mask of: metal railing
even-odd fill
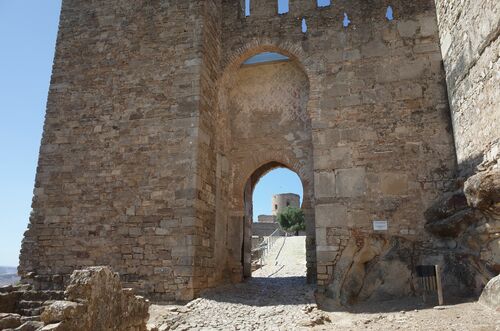
[[[256,248],[252,249],[251,255],[252,257],[252,265],[256,267],[257,269],[268,263],[266,260],[270,252],[277,240],[281,237],[287,237],[288,233],[284,231],[280,228],[278,228],[270,235],[266,237],[258,244]]]

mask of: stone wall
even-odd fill
[[[252,223],[252,236],[264,237],[269,236],[276,230],[279,228],[279,224],[275,222],[276,223]]]
[[[273,1],[252,1],[254,8],[249,17],[243,17],[240,6],[231,1],[223,1],[223,68],[231,73],[244,59],[263,51],[277,51],[297,61],[307,75],[310,89],[306,115],[311,119],[314,181],[314,208],[315,236],[310,236],[316,255],[318,289],[344,303],[352,303],[359,299],[364,300],[386,298],[414,293],[412,282],[414,265],[423,254],[414,247],[426,240],[423,212],[432,200],[451,185],[456,166],[434,5],[432,1],[407,2],[395,1],[390,3],[394,11],[394,21],[388,21],[385,17],[388,2],[339,1],[326,8],[316,8],[313,1],[292,1],[289,13],[278,15]],[[372,220],[388,220],[388,231],[373,233]],[[347,27],[343,27],[344,12],[352,23]],[[301,32],[303,18],[308,28],[306,33]],[[397,282],[391,282],[397,275],[402,275]]]
[[[466,0],[452,1],[436,0],[437,13],[441,40],[441,50],[444,62],[450,102],[457,155],[461,176],[468,176],[475,172],[475,167],[482,161],[487,145],[500,138],[500,78],[498,74],[500,70],[499,52],[500,42],[498,37],[500,33],[500,2],[493,0],[480,1]]]
[[[390,298],[415,292],[412,284],[414,265],[426,253],[420,249],[429,238],[424,231],[424,212],[433,200],[451,187],[456,165],[434,3],[430,0],[414,2],[391,0],[395,20],[386,20],[387,1],[336,1],[330,6],[318,9],[311,0],[292,0],[289,13],[278,15],[275,0],[253,0],[251,15],[245,18],[242,1],[227,0],[189,1],[136,1],[114,0],[99,4],[64,0],[57,48],[36,182],[33,214],[23,243],[20,272],[26,277],[32,271],[39,287],[62,286],[73,269],[89,265],[111,265],[127,285],[155,300],[189,299],[205,289],[250,275],[252,192],[260,177],[273,168],[286,167],[297,173],[304,187],[303,207],[306,217],[308,279],[317,282],[320,291],[343,303]],[[267,50],[288,56],[288,61],[246,66],[241,64],[250,57]],[[387,220],[388,231],[373,232],[373,220]],[[351,22],[347,27],[341,23],[346,15]],[[303,19],[307,25],[307,32],[302,31]]]
[[[258,223],[276,223],[276,219],[275,216],[271,215],[258,215]]]
[[[203,1],[141,1],[113,0],[100,3],[71,0],[63,0],[61,19],[34,192],[33,211],[22,247],[20,269],[22,275],[35,271],[39,287],[62,286],[74,269],[92,265],[111,265],[126,284],[149,296],[167,300],[192,298],[193,256],[200,234],[197,227],[199,216],[195,208],[198,182],[197,145],[200,135],[199,122],[202,61]]]
[[[478,294],[490,279],[500,272],[500,212],[497,208],[500,204],[500,173],[498,169],[500,142],[500,93],[499,64],[500,4],[496,1],[472,1],[462,0],[453,2],[436,0],[437,13],[441,43],[441,50],[445,66],[458,165],[458,177],[456,191],[445,194],[434,205],[447,213],[434,213],[437,209],[433,206],[429,211],[427,228],[439,240],[434,244],[441,247],[441,254],[449,271],[449,277],[462,277],[461,284],[468,284],[460,291]],[[452,203],[457,197],[462,200],[458,208]]]

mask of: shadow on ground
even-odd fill
[[[297,305],[311,304],[315,304],[314,291],[314,285],[307,284],[306,277],[252,277],[239,284],[227,285],[203,292],[201,298],[218,302],[236,303],[241,305],[260,306]]]
[[[315,286],[307,283],[305,277],[252,277],[241,283],[222,286],[203,292],[200,297],[207,300],[250,306],[261,307],[268,306],[317,304],[322,311],[333,312],[366,313],[383,313],[418,310],[431,309],[438,305],[437,298],[429,297],[425,303],[421,297],[409,296],[409,297],[377,302],[367,302],[345,307],[337,305],[332,300],[319,295],[314,296]],[[445,305],[452,305],[469,302],[474,302],[478,298],[446,298]]]

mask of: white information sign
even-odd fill
[[[373,230],[376,231],[387,231],[388,229],[388,222],[384,220],[377,220],[373,221]]]

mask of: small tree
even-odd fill
[[[297,236],[300,230],[305,230],[305,219],[303,211],[299,208],[293,207],[286,207],[282,212],[277,215],[278,222],[284,230],[291,232],[295,232]]]

